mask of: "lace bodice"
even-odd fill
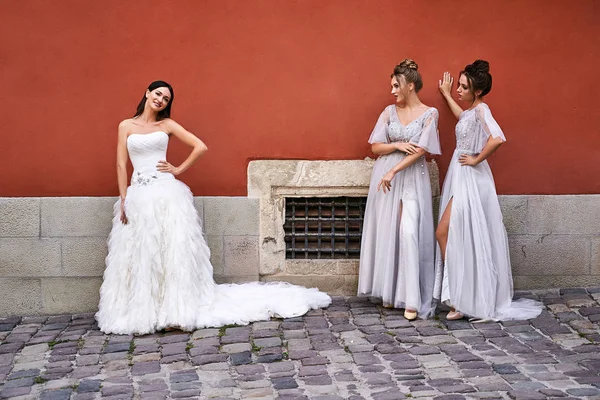
[[[165,179],[174,179],[172,174],[158,171],[156,167],[160,160],[166,160],[166,156],[169,139],[169,135],[164,132],[158,131],[146,134],[131,134],[127,139],[127,147],[132,164],[134,168],[131,180],[131,184],[145,186],[153,183],[158,180]]]
[[[369,140],[369,143],[411,142],[424,149],[431,154],[441,154],[439,142],[439,137],[437,128],[438,112],[436,108],[430,108],[417,118],[405,125],[400,122],[394,105],[390,105],[383,110]]]
[[[419,117],[405,125],[402,124],[399,119],[396,112],[390,113],[390,120],[388,126],[388,137],[390,142],[409,142],[414,136],[419,136],[423,128],[423,123],[425,115],[430,113],[431,109],[429,109]]]
[[[504,141],[506,140],[502,131],[492,116],[489,108],[486,103],[482,103],[470,110],[466,110],[460,114],[459,119],[455,130],[457,143],[456,150],[462,153],[471,154],[476,154],[480,153],[486,144],[490,135],[495,138],[499,137]]]

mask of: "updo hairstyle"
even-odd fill
[[[461,75],[465,75],[469,83],[469,88],[475,97],[483,97],[491,91],[492,85],[492,77],[489,71],[489,62],[482,60],[477,60],[467,66],[460,73]],[[475,92],[481,89],[481,93],[479,96],[475,96]]]
[[[414,83],[416,92],[419,92],[423,86],[422,78],[418,70],[418,64],[411,59],[404,59],[400,64],[396,65],[391,76],[391,77],[395,77],[399,82],[401,77],[404,77],[405,83]]]

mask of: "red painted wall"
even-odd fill
[[[598,96],[600,92],[599,7],[597,0],[434,1],[292,0],[160,1],[0,0],[2,19],[0,26],[0,94],[4,112],[0,120],[2,171],[0,175],[0,196],[94,196],[118,194],[114,172],[117,122],[130,116],[150,80],[167,79],[175,88],[173,117],[207,143],[210,152],[181,177],[197,195],[246,195],[246,166],[251,159],[357,159],[370,155],[367,139],[381,109],[393,100],[389,93],[389,74],[396,63],[408,56],[418,61],[425,83],[421,99],[441,111],[440,131],[444,155],[438,160],[443,173],[454,148],[454,121],[437,90],[437,82],[444,69],[456,73],[475,58],[489,59],[495,84],[487,100],[509,140],[491,160],[500,194],[531,194],[600,193],[600,153]],[[174,164],[184,159],[187,148],[173,141],[168,157]]]

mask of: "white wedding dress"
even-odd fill
[[[287,318],[302,315],[311,309],[328,306],[332,300],[328,295],[315,289],[309,289],[285,283],[216,284],[213,279],[210,252],[203,235],[200,219],[193,204],[193,196],[189,188],[171,174],[157,171],[156,166],[159,160],[165,160],[169,137],[164,131],[146,134],[131,134],[127,140],[127,146],[134,170],[126,196],[125,209],[129,222],[125,225],[120,222],[120,200],[115,204],[112,230],[109,237],[104,280],[100,290],[99,310],[96,315],[99,327],[104,333],[129,334],[146,334],[169,327],[178,327],[188,331],[205,327],[217,327],[229,324],[245,325],[252,321],[267,320],[272,316]]]

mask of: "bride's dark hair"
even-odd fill
[[[153,81],[148,87],[147,90],[151,92],[159,88],[164,87],[170,90],[170,99],[165,108],[159,112],[158,111],[157,118],[158,121],[162,120],[166,118],[170,118],[171,110],[174,98],[174,92],[172,86],[168,83],[164,81]],[[134,116],[132,117],[134,118],[142,114],[144,110],[146,101],[146,97],[145,92],[141,100],[138,105]]]

